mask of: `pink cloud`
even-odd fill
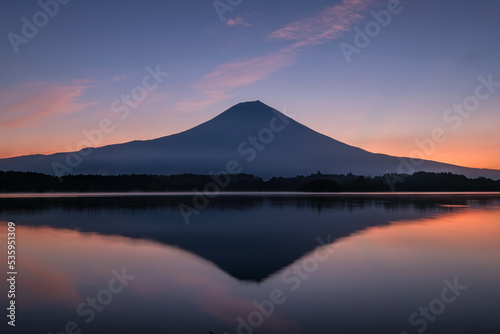
[[[280,29],[271,33],[268,38],[272,40],[285,40],[294,41],[292,45],[267,55],[239,62],[232,62],[220,65],[212,72],[206,75],[195,84],[195,88],[201,93],[202,97],[195,99],[185,99],[176,104],[175,111],[190,112],[200,110],[210,105],[227,99],[231,97],[230,91],[236,87],[249,85],[265,78],[270,74],[282,68],[293,64],[298,48],[320,44],[341,37],[345,31],[349,31],[353,25],[362,21],[369,9],[377,5],[382,0],[344,0],[339,4],[327,8],[317,15],[291,23]],[[226,21],[229,26],[239,25],[245,25],[245,21],[240,17]]]
[[[109,80],[112,82],[116,82],[124,79],[128,76],[126,75],[115,75]]]
[[[235,88],[248,85],[254,83],[267,77],[269,74],[292,64],[294,59],[294,54],[288,50],[284,49],[267,55],[239,62],[232,62],[220,65],[212,72],[206,75],[193,86],[201,93],[202,97],[197,99],[188,99],[180,101],[176,105],[175,110],[180,112],[201,110],[205,107],[227,99],[231,97],[230,91]]]
[[[271,33],[268,37],[272,39],[283,39],[297,42],[291,47],[300,47],[320,44],[341,37],[345,31],[349,31],[354,24],[358,23],[364,19],[364,14],[373,6],[377,4],[378,0],[343,0],[340,4],[333,6],[327,8],[317,15],[291,23],[280,29]]]
[[[286,50],[282,50],[260,57],[254,58],[244,61],[227,63],[219,66],[212,72],[204,76],[201,81],[197,83],[196,87],[203,90],[218,89],[227,89],[247,85],[263,79],[273,72],[283,67],[293,64],[293,54]]]
[[[246,320],[250,314],[256,310],[256,307],[252,301],[245,298],[235,297],[232,285],[222,281],[217,276],[203,275],[199,275],[199,273],[179,271],[170,275],[170,278],[174,280],[176,286],[192,292],[193,301],[197,303],[207,314],[222,322],[228,326],[236,325],[238,316]],[[297,333],[298,329],[296,324],[293,320],[276,314],[271,317],[267,318],[262,326],[276,333]],[[284,295],[286,299],[286,291],[282,291]],[[275,308],[280,308],[276,304]],[[262,300],[257,301],[262,303]]]
[[[64,86],[60,85],[54,85],[44,82],[28,82],[11,89],[0,92],[0,127],[5,128],[12,128],[33,127],[42,119],[52,115],[78,112],[93,103],[81,103],[77,102],[78,99],[89,86],[79,82],[73,82],[72,84]]]
[[[233,19],[233,18],[227,20],[226,23],[229,27],[238,26],[236,25],[241,25],[247,27],[251,27],[251,25],[245,21],[242,17],[237,17]]]

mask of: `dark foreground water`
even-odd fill
[[[500,307],[500,194],[389,195],[289,195],[222,195],[215,198],[187,224],[179,210],[179,204],[192,205],[192,196],[82,196],[14,198],[6,196],[0,197],[0,255],[2,276],[7,278],[7,243],[8,221],[16,224],[16,327],[9,326],[7,315],[9,285],[4,278],[1,285],[2,333],[209,333],[343,333],[405,333],[500,333]]]

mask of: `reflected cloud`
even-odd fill
[[[45,225],[66,229],[70,228],[83,232],[120,236],[141,240],[150,240],[180,248],[205,259],[238,280],[261,283],[317,247],[317,238],[330,236],[332,241],[352,235],[374,226],[386,226],[392,222],[426,218],[449,212],[457,212],[465,209],[464,205],[472,207],[499,203],[498,195],[428,196],[383,195],[375,196],[367,194],[348,197],[331,195],[287,196],[218,196],[196,221],[187,228],[177,207],[190,196],[114,196],[49,198],[0,198],[0,218],[16,216],[25,225],[38,226]],[[99,257],[99,249],[80,250]],[[287,249],[285,253],[275,249]],[[141,221],[141,229],[136,228]]]
[[[256,308],[250,299],[233,296],[239,286],[238,282],[221,271],[211,263],[183,250],[149,241],[86,233],[70,230],[18,225],[18,234],[22,236],[23,252],[23,260],[19,266],[19,284],[22,288],[22,292],[17,298],[20,304],[29,304],[32,310],[46,308],[48,305],[67,308],[73,310],[89,296],[95,296],[98,291],[106,287],[111,276],[110,268],[126,262],[127,273],[137,276],[127,287],[128,298],[134,298],[138,304],[155,303],[160,307],[167,302],[175,302],[177,306],[192,309],[192,313],[203,312],[227,327],[237,326],[237,317],[245,317]],[[264,327],[294,333],[293,323],[279,315],[266,320]],[[123,301],[118,304],[111,304],[108,311],[114,313],[129,312]],[[144,271],[145,264],[148,269]]]

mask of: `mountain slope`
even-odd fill
[[[363,175],[381,175],[387,172],[407,172],[412,173],[416,171],[449,172],[474,177],[483,176],[500,180],[500,171],[468,168],[430,161],[425,161],[418,166],[412,166],[411,160],[373,153],[343,143],[321,134],[297,122],[259,101],[241,103],[234,106],[212,119],[189,130],[176,134],[151,140],[137,141],[95,148],[85,157],[86,150],[71,154],[61,153],[50,155],[37,155],[0,159],[0,170],[33,171],[55,175],[70,174],[163,174],[195,173],[206,174],[212,172],[239,171],[253,174],[266,178],[274,176],[291,176],[314,173],[319,170],[324,173],[351,173]]]

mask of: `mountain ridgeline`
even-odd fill
[[[484,177],[496,180],[500,178],[500,170],[474,169],[426,160],[414,164],[412,159],[372,153],[343,143],[314,131],[259,101],[237,104],[214,118],[184,132],[151,140],[136,141],[94,148],[87,148],[77,152],[60,153],[49,155],[32,155],[0,159],[0,171],[12,171],[35,172],[58,176],[84,174],[112,175],[129,174],[150,174],[165,175],[194,174],[207,175],[212,173],[251,174],[267,180],[273,177],[293,177],[297,175],[310,175],[319,170],[329,174],[346,174],[350,173],[363,176],[383,175],[387,173],[410,174],[421,171],[440,173],[445,172],[464,175],[471,178]]]

